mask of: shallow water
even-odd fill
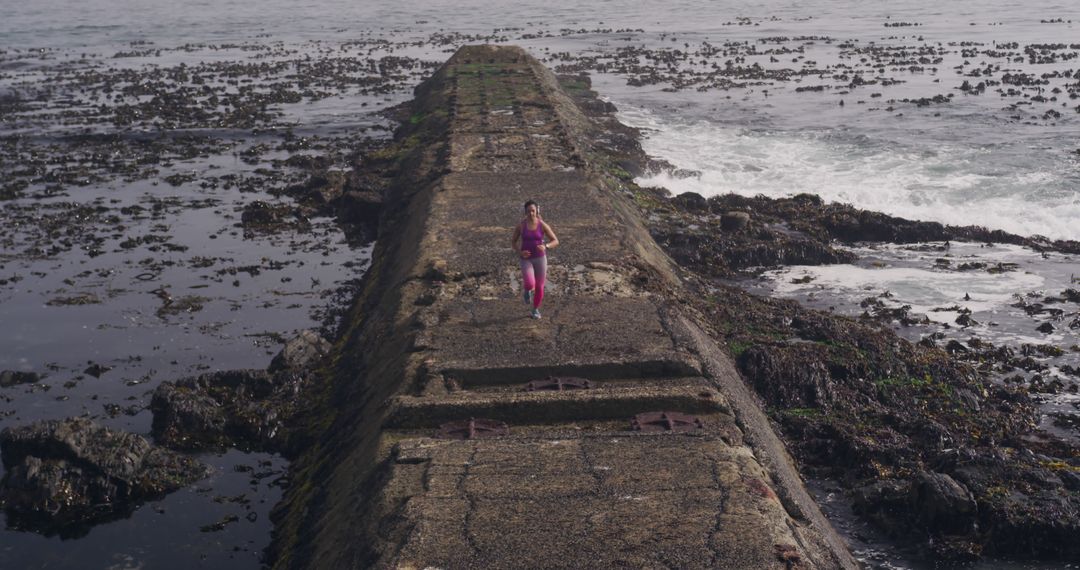
[[[274,148],[293,136],[321,139],[307,155],[334,154],[368,136],[382,137],[386,123],[372,112],[408,99],[413,85],[460,45],[494,40],[521,44],[554,68],[591,71],[597,91],[620,107],[622,120],[644,129],[646,150],[682,171],[659,171],[644,182],[707,195],[723,192],[780,196],[804,191],[905,217],[1079,239],[1078,102],[1068,92],[1076,82],[1074,53],[1080,7],[1072,3],[984,1],[975,5],[914,0],[880,3],[845,0],[738,2],[679,0],[657,5],[627,0],[546,3],[442,0],[413,5],[381,0],[138,2],[40,0],[4,3],[0,26],[0,105],[13,99],[25,108],[0,114],[0,136],[17,135],[47,156],[65,152],[62,136],[85,131],[155,134],[188,130],[216,141],[194,157],[164,157],[159,173],[126,181],[124,174],[32,186],[24,198],[3,202],[6,230],[0,242],[0,367],[42,372],[42,384],[0,390],[0,427],[81,413],[145,435],[149,427],[148,393],[158,382],[212,369],[264,366],[277,348],[276,335],[319,324],[341,287],[362,274],[370,249],[348,245],[330,220],[313,219],[311,228],[249,237],[236,226],[242,205],[256,199],[277,202],[288,171],[270,162],[293,151],[263,151],[247,164],[242,154],[263,142]],[[220,468],[214,478],[139,509],[132,517],[102,525],[77,541],[0,531],[0,567],[218,567],[254,568],[269,537],[268,510],[279,490],[262,482],[248,489],[251,505],[212,501],[247,485],[248,475],[231,469],[277,458],[231,453],[206,459]],[[1076,342],[1071,338],[1039,338],[1029,318],[1013,315],[1007,305],[1012,293],[1057,292],[1076,262],[1006,249],[970,253],[1024,263],[1023,270],[995,275],[937,271],[928,255],[887,247],[862,253],[865,262],[849,268],[791,269],[773,275],[772,288],[816,305],[847,312],[860,293],[847,285],[892,290],[895,301],[932,309],[967,291],[980,328],[974,332],[996,342]],[[293,89],[309,61],[328,66],[309,75],[311,91],[296,101],[267,103],[271,116],[252,125],[170,124],[167,117],[114,121],[113,110],[150,96],[117,97],[100,82],[88,89],[79,82],[88,72],[171,71],[207,64],[285,64],[270,71],[250,69],[230,84],[227,69],[206,74],[220,95]],[[1005,74],[1060,74],[1042,86],[971,95],[957,89],[973,70],[990,65],[997,81]],[[794,72],[784,79],[745,79],[724,86],[707,77],[728,63]],[[418,59],[396,70],[380,91],[366,91],[361,82],[379,72],[366,65],[388,55]],[[160,315],[162,286],[174,297],[197,296],[198,311]],[[80,218],[76,235],[40,233],[48,216]],[[259,180],[249,191],[201,185],[228,173]],[[1023,48],[1046,43],[1066,43],[1054,61],[1032,62]],[[229,513],[241,518],[215,534],[198,531]],[[74,242],[58,251],[27,252],[46,240]],[[48,305],[80,295],[97,297],[98,305]],[[91,362],[114,367],[97,378],[82,372]],[[805,288],[786,288],[802,271],[816,278]],[[1021,58],[988,53],[1014,42]],[[162,203],[156,215],[122,212],[135,204],[151,211]],[[177,187],[162,181],[170,174],[191,175]],[[948,103],[902,102],[952,94]],[[659,79],[628,67],[635,62],[648,64]],[[134,236],[155,236],[128,249],[121,245]],[[850,86],[856,71],[871,84]],[[0,162],[5,179],[17,165]],[[922,50],[928,64],[906,56]],[[98,160],[90,175],[107,171]]]

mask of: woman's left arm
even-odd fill
[[[559,240],[549,225],[545,222],[541,222],[544,234],[548,241],[545,245],[545,249],[550,249],[555,247],[559,244]]]

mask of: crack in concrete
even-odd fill
[[[459,493],[468,503],[468,508],[464,516],[462,533],[463,533],[466,543],[472,550],[472,557],[479,557],[482,550],[476,542],[472,528],[473,520],[476,514],[478,507],[478,499],[466,491],[464,484],[469,475],[478,453],[478,444],[472,444],[472,452],[471,452],[455,488]]]

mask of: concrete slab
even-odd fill
[[[652,300],[645,298],[598,298],[574,297],[545,300],[543,319],[529,319],[528,308],[518,299],[455,299],[439,308],[438,326],[431,329],[428,345],[433,349],[430,368],[458,381],[464,387],[476,384],[501,384],[522,383],[549,375],[579,376],[592,379],[670,376],[700,376],[695,357],[676,345],[661,320],[658,308]]]
[[[449,270],[469,275],[496,273],[507,266],[516,268],[520,262],[509,245],[513,229],[522,220],[522,206],[527,199],[541,204],[541,216],[546,219],[560,240],[560,245],[550,252],[549,265],[561,264],[570,266],[592,262],[615,262],[629,254],[620,242],[625,231],[610,214],[605,215],[605,203],[597,191],[589,189],[587,180],[580,171],[533,171],[525,173],[459,173],[446,176],[434,201],[434,210],[430,227],[439,229],[428,233],[436,256],[445,259]]]
[[[432,428],[446,422],[474,417],[499,420],[515,425],[567,422],[582,420],[629,419],[639,413],[655,411],[677,411],[690,414],[730,413],[726,403],[718,392],[703,381],[698,386],[602,386],[588,390],[528,392],[520,391],[484,392],[480,393],[465,391],[439,396],[401,396],[395,399],[395,408],[385,426],[394,429]]]
[[[704,436],[611,434],[554,440],[509,437],[493,440],[442,442],[425,447],[433,463],[426,493],[412,498],[402,515],[413,530],[397,557],[385,567],[408,568],[602,568],[623,566],[637,568],[729,568],[731,559],[753,564],[744,568],[788,568],[776,553],[775,546],[793,544],[779,502],[746,490],[736,483],[762,474],[746,447],[731,447],[717,437]],[[753,537],[754,553],[719,551],[736,536]],[[458,465],[445,465],[447,454],[469,458]],[[469,449],[465,455],[454,449]]]

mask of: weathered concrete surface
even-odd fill
[[[571,568],[624,566],[638,568],[852,568],[857,566],[804,489],[786,453],[731,366],[680,303],[680,280],[603,168],[603,157],[589,146],[590,123],[559,88],[553,75],[517,47],[465,47],[417,92],[411,124],[398,134],[400,172],[384,213],[375,261],[352,325],[337,343],[333,383],[310,421],[323,437],[294,467],[294,482],[276,513],[275,566],[282,568]],[[563,244],[552,252],[543,320],[531,320],[523,303],[509,235],[527,198],[536,199]],[[495,439],[458,441],[433,439],[438,423],[484,416],[509,422],[510,434]],[[638,412],[663,410],[697,414],[705,427],[689,434],[632,432],[629,420]],[[522,392],[525,383],[553,374],[588,378],[594,389],[544,393]]]

